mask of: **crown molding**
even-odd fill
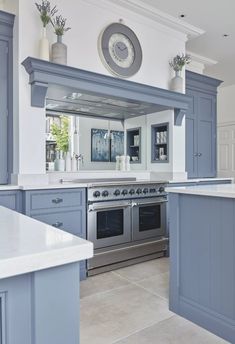
[[[195,53],[187,50],[187,52],[191,57],[193,62],[194,61],[200,63],[206,66],[210,66],[214,65],[218,63],[218,61],[211,59],[201,55]]]
[[[107,5],[109,4],[118,6],[122,8],[127,9],[134,13],[136,13],[153,21],[168,27],[172,29],[182,33],[186,35],[188,39],[191,39],[199,36],[205,33],[205,31],[190,24],[186,22],[172,16],[157,9],[157,8],[145,3],[143,0],[103,0]],[[92,1],[87,0],[91,3]]]

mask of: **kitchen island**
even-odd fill
[[[8,209],[0,206],[0,327],[0,344],[19,344],[62,344],[66,343],[79,344],[79,261],[92,257],[93,253],[93,247],[92,243]]]
[[[235,184],[225,185],[195,186],[175,188],[169,188],[170,226],[170,310],[190,320],[232,343],[235,343]]]

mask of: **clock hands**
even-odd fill
[[[118,42],[117,44],[116,44],[118,48],[120,51],[123,51],[128,48],[127,47],[125,44],[121,44],[125,47],[123,49],[119,44]]]

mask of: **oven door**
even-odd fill
[[[94,249],[101,248],[116,245],[128,242],[131,240],[131,202],[125,201],[110,201],[108,202],[102,202],[90,204],[88,208],[88,238],[94,245]]]
[[[155,237],[165,236],[166,232],[166,207],[167,197],[159,197],[141,200],[133,200],[132,205],[132,226],[133,240],[138,240]]]

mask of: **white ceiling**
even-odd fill
[[[171,15],[178,18],[180,14],[184,13],[186,16],[183,20],[190,24],[205,30],[205,34],[201,36],[188,41],[187,46],[187,50],[214,60],[219,61],[216,65],[208,67],[205,71],[205,74],[211,75],[224,81],[223,86],[228,85],[235,84],[235,0],[199,0],[195,1],[189,0],[144,0],[145,3]],[[229,34],[229,37],[225,38],[224,39],[223,34]]]

